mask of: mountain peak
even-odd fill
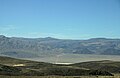
[[[50,37],[45,37],[45,39],[52,40],[56,40],[56,38]]]
[[[1,35],[0,34],[0,38],[5,38],[7,36]]]

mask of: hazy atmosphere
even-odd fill
[[[52,37],[66,39],[86,39],[96,37],[116,38],[120,38],[120,31],[119,33],[120,25],[120,1],[118,0],[0,0],[0,34],[11,37],[11,36],[20,37],[27,37],[31,38],[42,37]]]
[[[120,0],[0,0],[0,78],[120,78]]]

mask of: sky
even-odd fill
[[[63,39],[79,39],[98,38],[120,38],[120,0],[0,0],[0,34],[3,35],[11,37],[25,37],[30,38],[51,37]]]

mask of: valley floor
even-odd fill
[[[85,62],[92,61],[96,61],[105,60],[120,61],[120,56],[118,55],[102,55],[88,54],[73,54],[68,53],[64,54],[54,55],[50,55],[44,56],[46,55],[41,55],[41,57],[31,58],[20,58],[24,60],[29,60],[43,62],[47,62],[55,64],[62,63],[70,63],[68,64],[75,63]]]

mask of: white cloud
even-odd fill
[[[16,30],[18,28],[16,26],[12,25],[6,25],[4,26],[0,26],[0,30],[1,32],[5,32],[13,30]]]

